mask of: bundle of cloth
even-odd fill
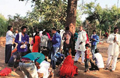
[[[78,66],[77,68],[74,64],[74,61],[72,60],[72,56],[68,55],[70,56],[67,56],[62,65],[60,68],[60,75],[59,73],[60,77],[61,78],[72,78],[73,76],[78,74]]]
[[[12,70],[11,69],[6,67],[7,68],[2,69],[0,72],[0,76],[8,76],[9,74],[9,72],[10,74]]]
[[[57,65],[59,66],[61,64],[65,57],[63,53],[62,55],[60,52],[58,52],[55,54],[56,64]]]

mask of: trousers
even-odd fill
[[[116,67],[117,60],[118,56],[109,55],[108,58],[106,66],[106,68],[109,68],[112,58],[113,59],[112,66],[112,70],[114,71]]]
[[[5,46],[5,63],[9,63],[8,62],[11,56],[12,48],[12,44],[9,44]]]
[[[96,45],[92,45],[91,48],[92,56],[93,60],[95,58],[94,54],[95,54]]]
[[[51,53],[51,60],[52,68],[55,69],[56,68],[56,64],[57,60],[55,57],[56,52],[58,52],[59,48],[57,47],[53,47],[53,51]]]
[[[81,55],[82,63],[84,63],[85,55],[84,50],[83,52],[79,51],[77,51],[75,55],[75,57],[74,61],[78,61],[78,60]]]

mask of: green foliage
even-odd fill
[[[5,36],[6,32],[7,32],[7,28],[8,24],[7,19],[5,19],[5,18],[1,13],[0,16],[0,36]]]
[[[88,14],[88,16],[86,20],[88,20],[87,26],[88,24],[87,28],[88,27],[92,29],[90,30],[95,29],[99,31],[101,30],[103,33],[107,31],[108,32],[109,30],[109,32],[113,31],[113,27],[119,24],[120,24],[120,18],[119,20],[120,16],[120,8],[117,8],[116,5],[113,5],[112,8],[107,8],[109,7],[103,8],[98,4],[96,6],[94,2],[91,2],[84,5],[84,13],[87,14]]]
[[[14,30],[15,32],[15,30],[19,30],[20,32],[20,28],[23,26],[26,26],[27,22],[27,21],[26,17],[22,17],[18,14],[14,15],[16,16],[10,16],[9,14],[9,18],[8,21],[9,25],[13,26]]]
[[[51,29],[53,27],[57,27],[55,28],[60,29],[64,27],[66,19],[66,14],[67,16],[66,12],[67,8],[67,1],[63,0],[65,1],[61,0],[48,0],[40,1],[42,0],[39,0],[35,1],[35,4],[32,12],[30,13],[28,13],[27,17],[29,21],[28,25],[34,26],[32,25],[37,24],[35,25],[39,28],[45,29],[43,28]]]

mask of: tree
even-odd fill
[[[18,14],[14,15],[16,16],[10,16],[9,14],[9,20],[8,21],[9,25],[14,26],[12,27],[16,30],[19,30],[20,31],[22,26],[26,26],[27,21],[25,17],[22,17]]]
[[[84,13],[87,14],[88,14],[88,16],[86,20],[88,20],[89,21],[88,26],[91,26],[91,29],[89,30],[93,30],[93,28],[101,32],[97,32],[101,35],[101,33],[104,34],[104,33],[109,31],[109,32],[113,31],[113,27],[117,25],[120,21],[119,16],[120,18],[120,8],[118,8],[114,5],[113,4],[112,8],[107,8],[109,7],[103,8],[98,4],[96,6],[94,2],[89,3],[85,4],[84,9]]]
[[[54,26],[59,26],[58,28],[62,27],[66,27],[68,26],[70,27],[70,31],[74,34],[75,32],[76,20],[76,16],[77,2],[79,0],[67,0],[69,1],[63,0],[32,0],[32,2],[35,2],[35,7],[39,8],[38,9],[37,12],[38,10],[38,14],[39,12],[41,16],[42,14],[43,19],[44,17],[45,22],[50,23],[49,26],[53,25]],[[18,0],[21,1],[25,1],[23,0]],[[67,14],[66,16],[66,12],[67,10]],[[67,8],[66,6],[67,4]]]
[[[69,26],[70,30],[72,33],[73,35],[75,32],[76,20],[76,16],[77,4],[77,0],[68,0],[67,13],[66,23],[66,27]]]
[[[7,19],[5,19],[5,18],[1,13],[0,16],[0,36],[5,36],[6,32],[7,32],[7,28],[8,24]]]

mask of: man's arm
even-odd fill
[[[52,40],[53,44],[60,42],[60,37],[59,36],[55,36],[57,37]]]
[[[120,44],[120,35],[118,35],[118,40],[116,40],[116,42],[119,46]]]
[[[98,37],[94,40],[97,42],[99,42],[99,36],[96,36]]]
[[[17,34],[15,40],[16,43],[20,44],[21,42],[19,40],[19,34]]]
[[[9,36],[13,38],[15,38],[15,35],[11,32],[9,32],[8,35]]]
[[[111,39],[111,35],[109,35],[107,41],[107,43],[112,44],[113,44],[113,40]]]
[[[82,34],[83,38],[82,42],[86,42],[87,39],[86,32],[85,32]]]

